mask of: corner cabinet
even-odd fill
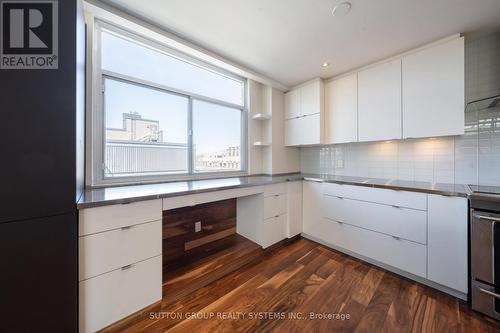
[[[323,140],[323,125],[324,103],[324,86],[322,79],[316,79],[293,89],[285,94],[285,146],[295,146],[321,144]]]
[[[460,37],[407,55],[402,58],[402,94],[403,116],[403,138],[411,138],[456,135],[464,134],[464,117],[465,113],[464,88],[464,38]]]

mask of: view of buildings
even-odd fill
[[[240,145],[231,145],[224,150],[207,154],[194,154],[196,157],[196,162],[195,166],[198,171],[228,170],[240,170]]]
[[[169,173],[186,173],[188,169],[188,147],[185,143],[163,142],[164,135],[158,120],[144,119],[138,112],[122,113],[123,128],[106,128],[105,173],[107,177],[119,176],[150,175]],[[230,144],[226,149],[205,153],[197,153],[195,144],[193,147],[195,159],[195,172],[205,172],[239,170],[241,166],[240,157],[240,144]]]
[[[106,128],[106,139],[109,141],[113,141],[117,140],[122,141],[157,142],[163,142],[163,132],[159,128],[159,121],[146,119],[143,119],[139,113],[135,112],[131,113],[122,113],[123,121],[123,128]]]

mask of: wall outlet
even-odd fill
[[[201,232],[202,228],[201,227],[201,221],[197,221],[196,223],[195,221],[195,232]]]

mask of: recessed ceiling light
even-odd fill
[[[342,2],[335,6],[332,11],[332,15],[335,16],[343,16],[347,15],[350,11],[352,7],[352,5],[351,3],[346,1],[347,2]]]
[[[328,62],[323,62],[321,65],[321,67],[325,68],[330,66],[330,63]]]

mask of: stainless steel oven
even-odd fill
[[[471,278],[472,308],[499,320],[500,318],[500,196],[491,194],[474,193],[471,196]]]

